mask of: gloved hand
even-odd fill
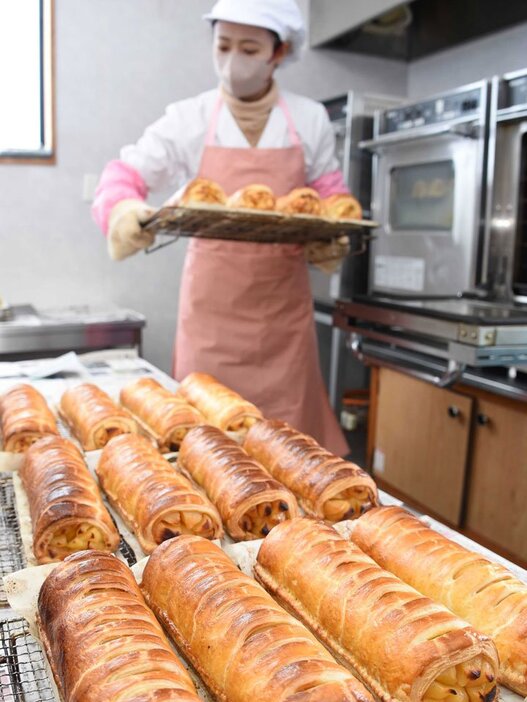
[[[336,239],[326,242],[312,242],[305,245],[305,255],[308,262],[328,274],[334,273],[339,267],[343,259],[347,256],[350,251],[350,246],[348,236],[342,236]]]
[[[139,199],[126,199],[117,203],[111,210],[109,221],[108,238],[108,252],[112,260],[121,260],[151,245],[156,235],[142,229],[141,224],[149,219],[156,210]]]

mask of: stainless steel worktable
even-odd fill
[[[132,310],[83,306],[71,306],[62,308],[37,310],[30,305],[20,305],[11,307],[9,318],[0,322],[0,361],[10,361],[57,355],[69,351],[84,352],[110,348],[135,348],[141,353],[142,330],[146,323],[144,316]]]

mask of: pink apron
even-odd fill
[[[207,371],[258,406],[266,417],[283,419],[299,430],[313,436],[326,448],[339,455],[345,455],[349,449],[328,400],[320,370],[308,272],[302,247],[297,245],[244,243],[195,238],[190,240],[182,277],[175,351],[174,375],[179,381],[192,371]],[[272,149],[219,147],[215,145],[216,126],[222,103],[220,99],[216,105],[209,129],[199,172],[199,176],[218,182],[228,194],[252,183],[266,184],[279,196],[305,184],[305,169],[303,149],[285,101],[279,103],[287,119],[292,147]]]

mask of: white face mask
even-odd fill
[[[271,81],[275,67],[274,63],[264,59],[243,55],[233,52],[226,54],[214,55],[214,63],[216,72],[227,91],[236,98],[241,99],[256,95],[264,91]]]

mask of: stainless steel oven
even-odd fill
[[[369,292],[410,296],[438,296],[477,291],[486,285],[488,233],[484,218],[487,188],[486,172],[488,148],[489,84],[483,81],[412,104],[376,113],[373,139],[360,144],[375,154],[374,169],[372,215],[381,225],[372,247]]]
[[[493,174],[491,208],[491,263],[490,272],[493,288],[499,298],[510,301],[527,303],[527,69],[494,80],[491,124],[495,132],[495,164]]]

